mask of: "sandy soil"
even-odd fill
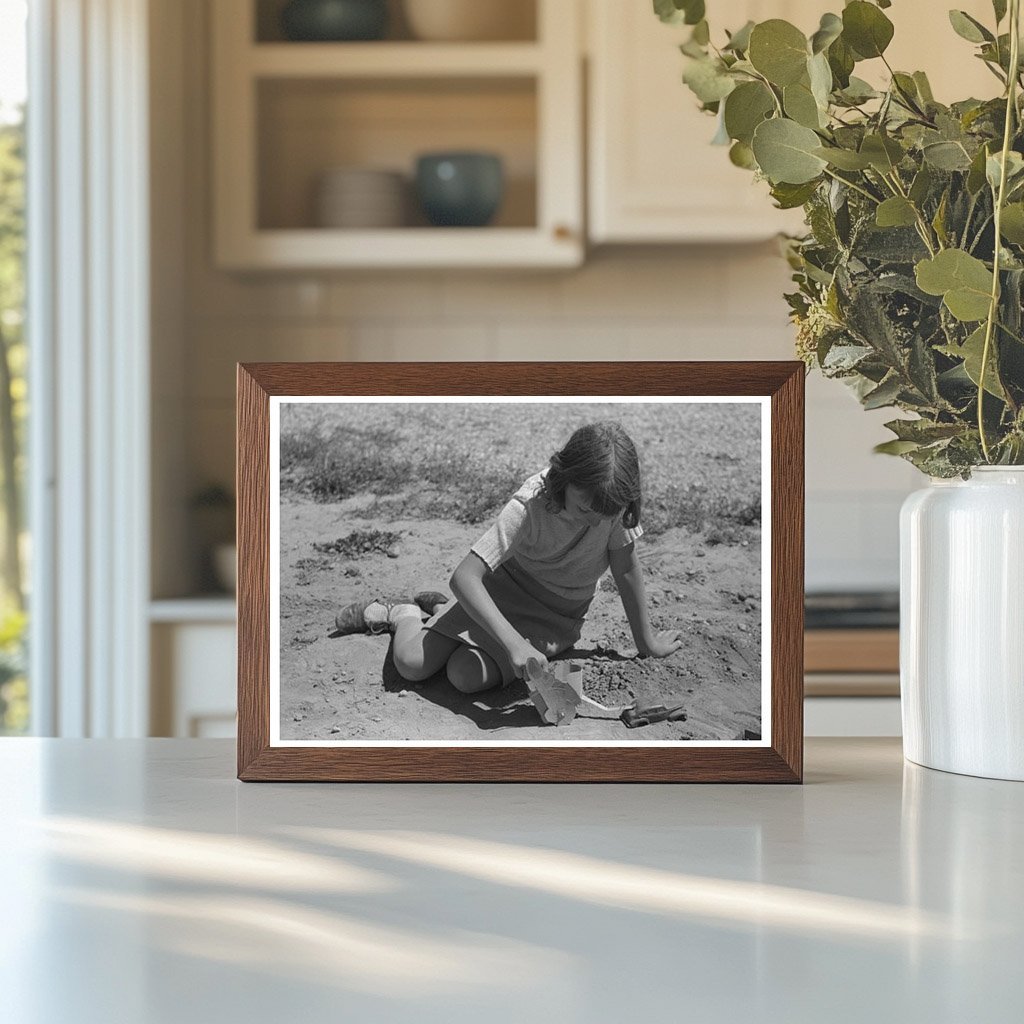
[[[585,693],[604,704],[685,704],[687,720],[630,730],[617,720],[579,718],[559,729],[542,724],[522,684],[474,696],[459,694],[441,674],[422,684],[408,684],[395,673],[387,637],[330,637],[336,610],[353,601],[433,589],[447,592],[452,571],[485,527],[428,519],[390,519],[386,528],[401,535],[395,550],[352,558],[315,548],[357,530],[380,529],[380,521],[365,517],[371,496],[354,497],[330,505],[300,496],[287,494],[281,503],[281,738],[287,740],[617,740],[738,740],[761,734],[760,669],[761,623],[759,528],[752,527],[731,543],[713,545],[681,526],[638,543],[654,626],[681,629],[684,646],[667,660],[638,659],[613,580],[607,574],[593,603],[582,640],[570,656],[583,661]]]

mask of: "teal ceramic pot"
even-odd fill
[[[290,0],[281,13],[282,30],[287,39],[294,41],[368,41],[382,38],[387,28],[387,0]]]
[[[422,207],[429,221],[436,226],[477,227],[487,225],[498,211],[504,194],[504,173],[501,158],[494,154],[475,152],[449,152],[423,155],[418,159],[416,173],[416,189]]]

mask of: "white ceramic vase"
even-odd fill
[[[970,480],[933,480],[930,486],[909,495],[901,511],[901,597],[900,658],[904,754],[910,760],[924,766],[962,774],[1024,781],[1024,467],[976,467]]]

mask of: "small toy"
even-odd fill
[[[662,705],[656,705],[643,708],[628,707],[622,711],[621,719],[628,729],[636,728],[664,721],[685,721],[687,717],[681,704],[670,709]]]

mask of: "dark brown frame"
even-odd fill
[[[801,782],[803,749],[804,367],[797,361],[773,362],[514,363],[299,363],[239,364],[237,372],[238,615],[238,778],[244,781],[372,781]],[[771,657],[772,746],[768,747],[602,747],[391,747],[270,747],[269,396],[416,395],[458,395],[633,396],[696,395],[767,396],[771,397],[772,537]]]

